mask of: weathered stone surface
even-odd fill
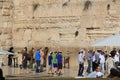
[[[3,40],[12,39],[12,35],[10,34],[1,34],[1,40]]]
[[[15,31],[15,34],[13,34],[13,44],[14,42],[15,41],[23,41],[24,30],[20,29],[19,31],[19,29]]]
[[[2,33],[5,34],[12,34],[12,30],[11,27],[4,27]]]
[[[10,16],[2,16],[2,21],[5,22],[10,22],[12,20]]]
[[[6,45],[6,41],[5,40],[1,40],[1,46],[5,46]]]
[[[2,14],[4,16],[10,16],[10,11],[7,9],[3,9]]]
[[[24,31],[23,40],[28,41],[30,41],[32,38],[32,33],[31,29],[27,29]]]
[[[24,47],[28,47],[28,41],[19,40],[21,41],[15,40],[17,41],[13,41],[13,44],[15,48],[20,48],[18,49],[22,48],[21,49]]]
[[[12,39],[7,39],[6,42],[7,47],[8,46],[12,46]]]
[[[120,32],[120,11],[119,6],[120,0],[115,0],[115,2],[111,0],[88,0],[90,1],[88,5],[86,5],[87,0],[7,0],[5,3],[0,1],[0,4],[2,4],[2,6],[0,5],[0,33],[2,36],[0,36],[2,38],[0,41],[2,48],[6,48],[10,46],[11,45],[15,47],[17,49],[19,49],[26,46],[30,48],[33,47],[43,47],[47,46],[52,49],[64,50],[65,51],[69,50],[69,49],[74,51],[74,49],[77,50],[81,47],[85,47],[89,48],[91,45],[90,41],[91,42],[92,42],[98,39],[117,34]],[[6,36],[8,34],[13,35],[8,37],[3,36],[5,33]],[[6,40],[8,41],[3,41]]]

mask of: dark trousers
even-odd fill
[[[88,60],[88,66],[86,72],[89,73],[91,72],[91,60]]]
[[[22,66],[25,70],[27,67],[27,61],[23,61],[22,64]]]
[[[118,61],[116,62],[115,63],[116,68],[118,66],[120,66],[120,62]]]
[[[80,63],[82,64],[79,64],[78,76],[83,76],[84,67],[84,63]]]
[[[8,66],[11,66],[12,64],[12,58],[8,58]]]
[[[36,60],[36,71],[37,73],[40,72],[40,60]]]
[[[92,69],[94,72],[99,64],[95,62],[92,62]]]

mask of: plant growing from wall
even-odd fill
[[[82,10],[87,10],[92,6],[92,2],[88,0],[86,2],[85,0],[84,9]]]
[[[75,33],[75,37],[77,37],[79,33],[77,30]]]
[[[113,2],[116,2],[116,0],[113,0]]]
[[[62,7],[63,5],[63,7],[68,5],[68,3],[66,2],[64,3],[63,3]]]
[[[65,2],[65,4],[64,2],[62,6],[65,7],[63,6],[68,6],[68,3],[71,1],[69,0]]]
[[[39,6],[39,3],[33,3],[32,8],[33,6],[33,20],[34,18],[34,13]]]
[[[110,4],[107,5],[107,10],[111,9],[110,8]]]

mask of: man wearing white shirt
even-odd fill
[[[118,66],[119,62],[119,55],[120,55],[117,51],[114,57],[114,61],[116,66]]]
[[[101,67],[99,66],[97,66],[95,70],[96,71],[94,71],[87,76],[86,78],[102,78],[104,74],[102,73],[101,72]]]
[[[78,76],[83,76],[84,66],[84,57],[86,56],[83,55],[83,51],[81,50],[78,55],[78,61],[79,65]]]
[[[101,51],[99,56],[100,62],[100,66],[102,69],[102,73],[104,74],[105,73],[104,69],[105,59],[104,53],[105,52]]]

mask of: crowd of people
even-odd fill
[[[88,74],[84,76],[86,76],[88,78],[101,78],[106,77],[111,78],[116,77],[120,77],[120,50],[117,50],[116,48],[112,48],[114,49],[109,53],[106,51],[99,49],[95,51],[91,49],[90,51],[89,49],[87,53],[86,50],[82,49],[79,51],[78,56],[79,69],[78,70],[78,76],[79,76],[83,77],[84,75],[83,73],[85,72]],[[22,51],[22,61],[21,68],[26,69],[27,69],[28,65],[32,68],[35,68],[35,72],[38,73],[43,72],[44,64],[44,63],[47,58],[48,62],[48,74],[50,74],[54,75],[55,74],[60,75],[63,73],[61,72],[63,65],[63,60],[64,62],[62,52],[57,51],[53,52],[49,52],[49,55],[45,54],[45,48],[39,48],[35,50],[33,47],[29,52],[27,49],[27,47],[24,47]],[[10,66],[12,63],[11,57],[13,57],[13,55],[9,55],[8,58],[8,65]],[[87,68],[85,71],[84,65],[86,59],[87,63]],[[9,52],[14,52],[13,49],[15,48],[11,47],[9,50]]]
[[[56,51],[54,52],[50,52],[49,56],[48,57],[48,62],[49,68],[48,73],[51,74],[49,73],[61,75],[62,73],[61,72],[62,68],[63,60],[62,52],[58,52]],[[53,65],[53,69],[52,67]]]
[[[33,47],[32,49],[29,54],[29,56],[27,52],[27,47],[25,47],[22,52],[22,66],[25,70],[27,68],[27,64],[31,65],[34,69],[34,65],[36,69],[35,72],[38,73],[43,72],[43,70],[45,58],[44,48],[39,48],[35,51]],[[50,52],[48,58],[47,57],[48,61],[48,65],[49,69],[48,70],[48,74],[50,74],[55,75],[53,74],[61,75],[62,73],[61,74],[62,67],[63,57],[62,56],[62,52],[56,51],[54,52]],[[30,60],[29,58],[30,56]]]
[[[85,54],[85,50],[80,50],[78,54],[79,68],[78,72],[78,76],[83,76],[84,68],[85,57],[87,60],[87,68],[86,73],[88,73],[88,74],[87,78],[91,78],[102,77],[109,77],[107,78],[114,77],[120,77],[120,69],[119,71],[120,67],[120,50],[117,50],[116,48],[112,48],[114,49],[109,53],[106,53],[108,52],[100,49],[96,51],[92,50],[90,50],[86,53],[88,54]]]

